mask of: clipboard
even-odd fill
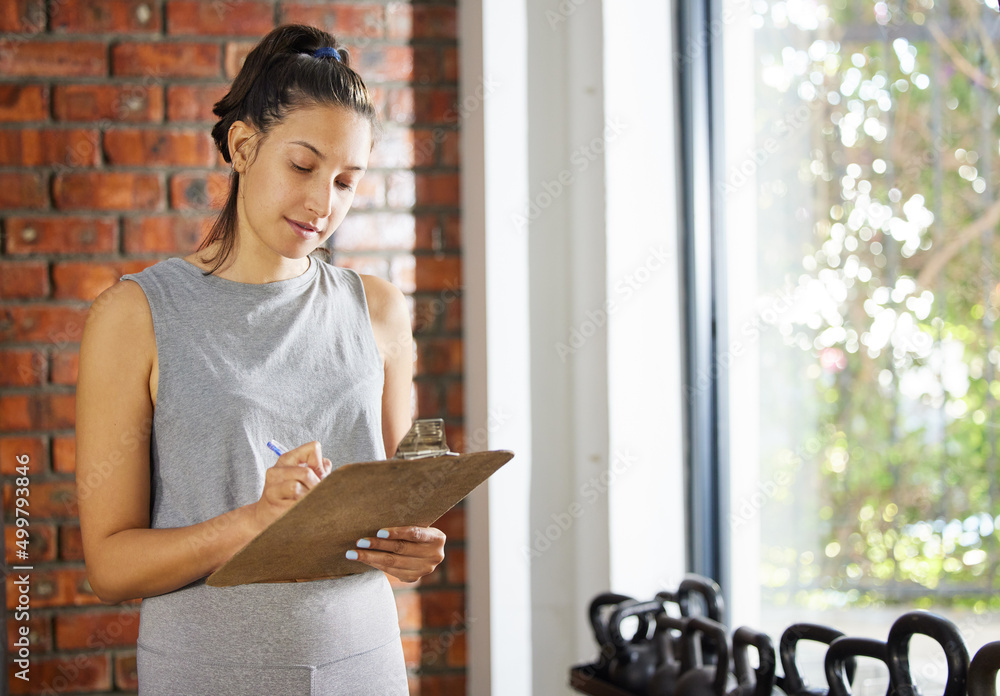
[[[430,526],[515,455],[510,451],[499,450],[458,455],[451,453],[403,459],[399,451],[393,459],[347,464],[335,469],[297,503],[206,579],[209,586],[224,587],[251,583],[304,581],[341,577],[373,570],[371,566],[344,558],[346,550],[355,549],[358,538],[373,535],[379,528],[409,525]]]

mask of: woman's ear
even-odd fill
[[[248,152],[251,147],[247,144],[255,132],[249,125],[242,121],[235,121],[230,127],[228,134],[228,146],[234,171],[240,173],[244,172],[248,162]]]

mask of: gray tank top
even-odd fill
[[[207,275],[182,258],[171,258],[123,279],[139,283],[152,311],[160,378],[151,434],[151,526],[156,529],[189,526],[260,499],[266,471],[278,458],[265,444],[272,438],[291,448],[316,439],[335,467],[351,462],[385,458],[381,432],[382,365],[368,314],[363,286],[358,274],[311,257],[309,269],[299,277],[266,284],[245,284]],[[391,589],[383,572],[374,570],[345,578],[298,583],[255,584],[226,588],[209,587],[201,580],[168,594],[144,599],[141,604],[139,647],[180,658],[177,664],[250,664],[259,666],[320,665],[351,657],[399,639],[398,619]]]

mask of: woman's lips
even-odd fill
[[[286,220],[294,231],[301,237],[304,239],[312,239],[318,236],[319,232],[316,230],[286,218]]]

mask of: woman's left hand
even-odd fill
[[[360,539],[357,543],[357,550],[347,551],[347,557],[364,563],[389,574],[404,582],[414,582],[422,577],[431,573],[444,559],[445,534],[436,528],[428,527],[406,526],[383,528],[377,535]]]

